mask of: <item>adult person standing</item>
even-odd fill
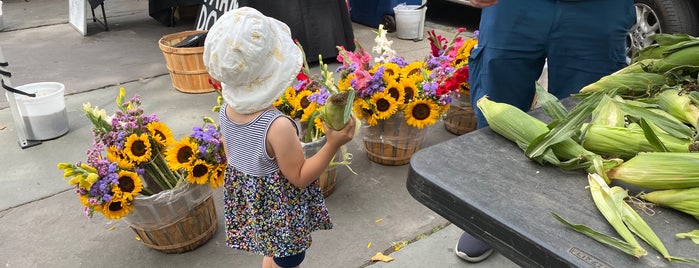
[[[548,91],[560,99],[567,97],[589,84],[624,67],[626,63],[625,43],[627,34],[636,21],[636,17],[632,0],[470,0],[471,5],[482,9],[477,47],[472,50],[469,60],[469,77],[471,101],[477,120],[477,127],[482,128],[489,125],[476,104],[477,100],[486,95],[493,101],[508,103],[526,111],[530,110],[535,94],[535,82],[541,74],[545,61],[548,65]],[[478,262],[487,258],[492,252],[492,248],[484,242],[464,231],[457,243],[455,253],[463,259],[472,262]]]

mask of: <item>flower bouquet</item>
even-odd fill
[[[322,56],[319,55],[320,75],[312,74],[304,54],[304,65],[297,75],[295,83],[287,88],[282,96],[274,102],[274,106],[286,115],[294,119],[299,129],[299,137],[306,157],[310,157],[319,151],[325,142],[323,122],[327,122],[329,127],[333,127],[331,121],[336,123],[341,130],[351,114],[351,104],[354,97],[354,91],[340,91],[333,79],[333,73],[328,71],[327,65],[323,63]],[[336,165],[350,166],[352,155],[347,150],[346,146],[342,146],[335,158],[342,157],[340,161],[333,160],[326,171],[322,174],[318,181],[325,198],[333,192],[336,178]],[[328,111],[333,108],[339,111]],[[301,45],[297,42],[300,49],[302,51]]]
[[[400,165],[407,164],[412,154],[420,148],[425,134],[424,128],[437,122],[449,108],[459,84],[455,82],[460,79],[467,70],[461,66],[455,67],[450,64],[447,57],[442,55],[429,57],[427,59],[408,62],[391,49],[392,41],[388,40],[383,25],[379,25],[378,31],[373,51],[380,55],[372,61],[372,56],[358,44],[353,52],[347,51],[340,46],[337,60],[342,64],[339,68],[340,75],[339,90],[352,89],[356,91],[353,110],[355,115],[365,123],[364,145],[370,160],[387,165]]]
[[[69,179],[68,183],[74,187],[88,217],[93,217],[95,212],[101,213],[108,219],[124,219],[149,247],[157,249],[166,248],[179,252],[194,249],[185,247],[208,240],[211,236],[195,241],[185,241],[180,248],[162,244],[167,243],[148,236],[144,231],[159,229],[164,226],[176,226],[178,221],[192,217],[206,217],[210,224],[194,228],[213,234],[217,224],[212,198],[212,188],[222,186],[226,160],[219,130],[210,118],[205,118],[202,127],[194,127],[191,134],[176,142],[168,126],[154,114],[146,115],[141,107],[141,101],[138,95],[127,101],[122,87],[116,101],[117,109],[113,116],[107,116],[106,111],[85,102],[83,112],[92,123],[93,145],[87,151],[86,162],[70,163],[59,163],[58,168],[64,171],[64,177]],[[180,237],[188,238],[200,236],[200,233],[192,234],[187,233]],[[177,228],[180,232],[188,228]]]
[[[478,31],[475,32],[475,37],[466,39],[462,38],[460,34],[467,30],[464,28],[458,28],[454,38],[450,41],[440,35],[436,34],[434,30],[428,32],[428,39],[430,42],[431,52],[428,58],[440,58],[442,63],[458,70],[449,79],[444,82],[446,87],[459,89],[451,93],[454,94],[452,103],[444,118],[445,128],[450,132],[454,134],[461,135],[476,129],[476,119],[470,103],[470,90],[468,80],[468,59],[472,50],[478,44],[477,37]]]

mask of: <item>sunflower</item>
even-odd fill
[[[147,128],[151,136],[154,140],[164,148],[168,147],[168,146],[174,142],[174,137],[169,127],[165,123],[155,121],[147,124]]]
[[[416,98],[407,105],[404,113],[405,119],[408,125],[421,129],[426,126],[433,124],[438,120],[440,113],[439,114],[440,109],[439,105],[428,99]]]
[[[276,100],[273,104],[274,106],[285,114],[290,114],[296,109],[293,105],[293,100],[295,99],[296,95],[296,91],[293,87],[289,86],[286,90],[283,95]]]
[[[359,120],[363,120],[367,117],[374,113],[373,112],[371,108],[371,107],[367,101],[361,98],[357,98],[354,100],[353,107],[353,113]]]
[[[293,117],[297,117],[302,116],[302,113],[306,111],[304,110],[314,102],[309,101],[309,96],[312,95],[312,92],[307,90],[303,90],[301,91],[296,93],[296,95],[293,102],[292,103],[293,108],[294,106],[294,111],[293,111],[291,116]]]
[[[122,169],[132,170],[135,168],[135,164],[131,161],[129,159],[124,153],[123,151],[119,151],[116,146],[110,146],[106,149],[107,153],[107,157],[108,161],[112,162],[117,163],[118,167]]]
[[[315,111],[317,110],[317,106],[318,106],[316,102],[311,102],[303,109],[303,113],[300,119],[301,122],[308,122]]]
[[[196,159],[193,164],[191,168],[187,170],[187,175],[186,180],[193,184],[203,184],[207,183],[209,175],[213,170],[212,165],[207,163],[201,159]]]
[[[129,213],[133,209],[130,204],[132,199],[128,197],[124,196],[114,195],[110,201],[102,207],[101,211],[107,219],[119,219],[123,217]]]
[[[212,188],[217,188],[223,185],[225,177],[225,170],[226,164],[222,164],[217,167],[216,167],[211,177],[210,183]]]
[[[375,115],[377,119],[383,120],[388,118],[397,112],[398,108],[398,104],[394,98],[390,95],[384,92],[378,92],[371,96],[371,102],[374,104],[376,112]]]
[[[345,91],[351,88],[351,80],[356,76],[353,74],[349,74],[348,76],[343,79],[341,79],[338,81],[338,85],[337,85],[340,91]]]
[[[191,163],[197,151],[197,145],[192,142],[188,137],[183,137],[179,142],[175,142],[166,152],[165,158],[169,165],[172,170],[187,169],[191,168]]]
[[[151,149],[151,143],[148,135],[144,133],[140,135],[136,134],[132,134],[126,138],[124,151],[127,157],[132,161],[136,163],[140,163],[149,161],[151,157],[152,153]]]
[[[411,100],[417,96],[418,90],[417,86],[418,82],[418,78],[416,77],[413,77],[405,79],[401,79],[400,84],[402,86],[404,94],[403,98],[403,102],[404,104],[408,104]]]
[[[322,119],[320,116],[316,116],[314,119],[314,125],[317,132],[324,134],[324,128]]]
[[[425,62],[423,61],[415,61],[406,66],[401,69],[401,77],[404,78],[418,77],[422,77],[422,70],[425,66]]]
[[[137,173],[124,170],[118,171],[118,184],[113,191],[122,193],[126,197],[132,197],[140,193],[143,188],[143,184],[140,178]]]
[[[399,105],[399,110],[404,102],[405,95],[405,92],[402,85],[399,83],[394,81],[388,83],[383,92],[384,92],[394,98]]]
[[[385,66],[383,77],[384,77],[384,81],[388,83],[391,81],[397,81],[399,78],[401,74],[401,69],[399,65],[395,63],[389,62],[383,64],[384,68]]]

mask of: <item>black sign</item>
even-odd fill
[[[197,17],[196,28],[198,30],[209,30],[213,25],[219,17],[221,17],[224,13],[237,7],[238,5],[237,0],[204,0],[202,7]]]

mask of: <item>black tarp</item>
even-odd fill
[[[161,23],[166,26],[174,26],[175,20],[174,13],[177,7],[191,6],[200,5],[203,3],[203,0],[149,0],[149,15],[157,21]]]
[[[318,62],[318,55],[322,55],[323,59],[334,59],[338,53],[336,46],[343,46],[350,51],[355,49],[353,29],[346,0],[238,0],[239,6],[248,6],[256,9],[268,16],[273,17],[287,24],[290,28],[293,38],[299,41],[303,47],[308,62]]]

